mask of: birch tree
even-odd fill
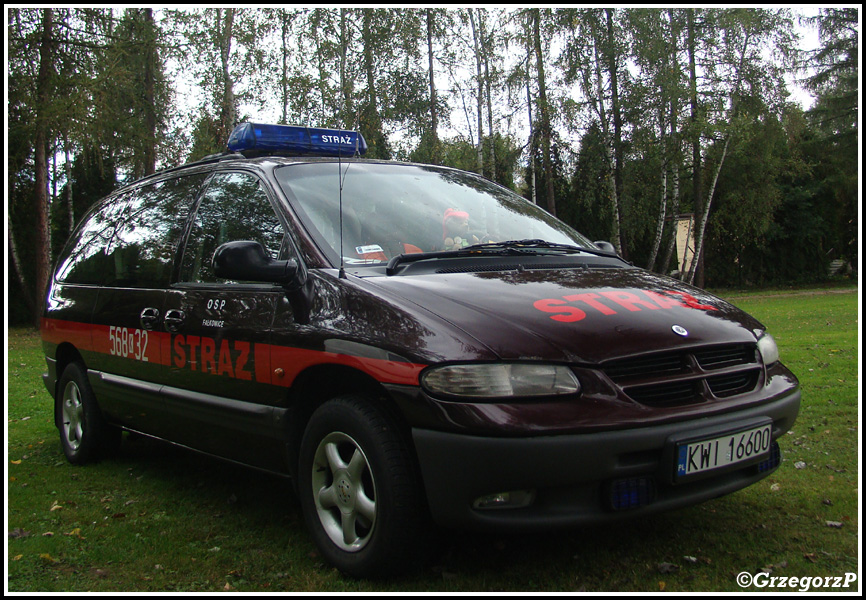
[[[724,165],[732,137],[736,134],[740,103],[750,95],[759,96],[777,95],[782,67],[768,62],[763,51],[769,46],[790,56],[793,37],[790,17],[787,12],[756,9],[731,9],[714,11],[711,15],[717,28],[716,35],[722,42],[710,48],[708,59],[704,64],[716,104],[707,108],[716,115],[714,121],[708,122],[717,136],[711,148],[717,156],[713,168],[710,184],[696,214],[695,253],[684,279],[689,283],[695,283],[695,276],[703,251],[705,234],[719,174]],[[700,168],[700,162],[693,167]]]
[[[623,119],[619,98],[622,74],[622,47],[617,39],[612,10],[584,9],[569,9],[561,13],[561,22],[568,35],[560,60],[563,66],[567,83],[577,84],[585,97],[593,118],[599,124],[608,170],[606,177],[609,196],[614,215],[613,224],[613,241],[618,253],[627,256],[627,246],[624,241],[622,196]]]

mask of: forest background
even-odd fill
[[[516,191],[595,240],[608,240],[632,263],[706,287],[722,288],[817,283],[842,263],[857,276],[859,249],[859,8],[809,10],[775,8],[411,8],[305,8],[162,10],[143,8],[7,8],[7,321],[36,323],[53,262],[76,224],[94,202],[119,186],[159,170],[223,151],[233,125],[247,120],[359,129],[369,144],[367,157],[448,165],[477,172]],[[674,245],[677,215],[692,215],[695,258],[679,266]],[[791,98],[790,82],[797,82],[814,96],[809,107]],[[804,51],[799,34],[806,27],[818,33],[818,47]]]

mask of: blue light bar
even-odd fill
[[[247,155],[275,154],[280,153],[326,156],[351,156],[366,153],[367,145],[362,135],[355,131],[305,127],[301,126],[243,123],[236,127],[229,138],[228,145],[229,150]]]

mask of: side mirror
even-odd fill
[[[215,275],[220,278],[245,281],[251,281],[275,283],[281,285],[288,285],[294,281],[298,273],[298,264],[296,260],[273,260],[258,241],[234,241],[220,245],[214,253],[212,262]]]
[[[615,246],[611,243],[607,241],[594,241],[593,243],[600,249],[604,251],[609,252],[613,254],[617,254]]]

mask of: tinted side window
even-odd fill
[[[69,251],[57,267],[57,280],[62,282],[93,285],[108,284],[109,262],[104,250],[113,238],[117,230],[122,224],[124,215],[128,212],[129,194],[114,196],[88,218],[77,230],[73,239],[68,242]]]
[[[272,258],[279,258],[284,238],[284,230],[269,201],[266,193],[259,179],[252,175],[243,173],[222,173],[214,176],[202,198],[191,229],[184,253],[180,278],[182,282],[211,283],[219,281],[213,273],[211,261],[216,247],[228,241],[251,240],[260,242]]]
[[[87,283],[123,287],[152,288],[166,287],[169,283],[174,255],[192,206],[207,174],[197,174],[158,182],[126,193],[108,204],[83,226],[77,243],[58,271],[59,278],[70,283]]]

